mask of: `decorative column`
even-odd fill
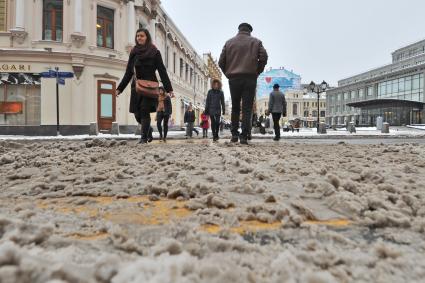
[[[151,26],[150,31],[151,29],[151,35],[153,42],[156,42],[156,26],[157,20],[156,22],[156,17],[152,17],[154,18],[151,18],[150,22]]]
[[[82,0],[75,0],[74,3],[74,30],[71,36],[72,43],[79,48],[83,45],[86,39],[86,37],[83,33],[83,13],[84,13],[82,4]]]
[[[130,0],[127,4],[128,12],[128,45],[130,46],[134,45],[135,31],[135,9],[134,0]]]
[[[74,33],[79,34],[83,33],[82,32],[83,21],[83,17],[82,0],[75,0],[74,7]]]
[[[24,2],[26,0],[16,0],[15,11],[15,25],[14,30],[20,31],[24,31],[25,29],[25,7]]]
[[[16,0],[15,3],[15,22],[14,27],[10,30],[12,38],[16,40],[19,44],[23,44],[27,35],[27,33],[25,30],[25,0]]]

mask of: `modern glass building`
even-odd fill
[[[391,125],[398,126],[425,123],[425,112],[424,108],[425,100],[424,96],[425,88],[424,82],[425,70],[425,40],[424,40],[399,49],[392,53],[393,61],[391,64],[339,81],[337,88],[330,89],[327,93],[327,115],[326,120],[328,124],[332,125],[345,124],[349,122],[354,122],[360,126],[375,126],[377,117],[383,117],[384,122],[388,122]]]

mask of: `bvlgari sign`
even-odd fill
[[[31,65],[21,64],[1,64],[0,62],[0,72],[26,72],[31,71]]]

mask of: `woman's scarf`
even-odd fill
[[[151,44],[144,45],[138,44],[132,49],[132,50],[130,55],[137,56],[137,59],[142,60],[146,59],[153,58],[155,57],[158,51],[158,50],[155,45]]]

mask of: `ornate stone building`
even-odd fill
[[[66,81],[65,85],[60,87],[60,121],[63,133],[86,133],[90,122],[97,122],[102,130],[110,129],[112,121],[117,121],[122,127],[122,132],[133,132],[136,125],[133,115],[128,112],[130,93],[130,86],[118,99],[112,94],[124,74],[129,52],[134,44],[136,29],[145,26],[151,33],[155,44],[161,52],[177,97],[173,99],[173,116],[170,122],[174,127],[182,126],[184,112],[189,103],[193,103],[198,116],[203,110],[211,74],[210,69],[219,68],[198,54],[157,0],[0,0],[0,134],[50,134],[54,130],[56,122],[56,80],[40,78],[40,73],[58,67],[61,71],[74,72],[75,77]]]

